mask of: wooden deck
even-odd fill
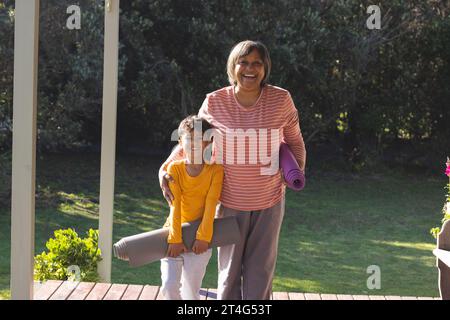
[[[161,300],[162,296],[158,286],[142,285],[120,284],[81,282],[75,282],[50,280],[44,283],[35,282],[34,295],[34,300]],[[314,293],[273,292],[272,300],[436,300],[440,300],[440,297],[421,297],[366,295],[319,294]],[[201,289],[200,294],[202,300],[217,300],[216,289]]]

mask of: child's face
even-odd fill
[[[193,130],[192,132],[185,134],[180,137],[180,143],[182,147],[187,159],[191,163],[199,164],[204,163],[203,154],[204,151],[212,141],[203,141],[203,137],[201,133],[194,135]],[[199,151],[198,155],[199,159],[195,159],[195,153]],[[202,161],[199,163],[197,163],[193,160]]]

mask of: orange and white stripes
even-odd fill
[[[300,169],[304,170],[306,162],[306,151],[299,124],[298,112],[288,91],[275,86],[265,85],[258,100],[253,106],[245,107],[239,104],[234,95],[233,87],[229,86],[208,94],[197,115],[203,117],[214,127],[221,139],[214,139],[214,155],[218,163],[222,162],[225,176],[220,200],[225,207],[246,211],[259,210],[268,208],[280,201],[285,190],[277,164],[276,170],[271,174],[263,174],[265,168],[269,168],[271,164],[263,163],[261,147],[267,146],[267,156],[273,155],[271,144],[278,148],[274,151],[278,156],[278,149],[282,140],[288,143],[299,165]],[[180,148],[179,151],[167,159],[166,163],[184,157]],[[236,137],[241,137],[245,141],[244,145],[237,143],[233,146],[228,145]],[[256,143],[249,137],[256,137]],[[233,158],[226,152],[234,153]],[[217,155],[222,155],[222,159],[218,160]],[[239,157],[246,161],[237,161]],[[256,162],[250,160],[257,158]]]

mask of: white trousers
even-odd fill
[[[168,257],[161,260],[161,273],[162,285],[160,290],[166,300],[199,300],[200,298],[199,292],[201,288],[203,278],[206,272],[206,268],[211,257],[212,253],[212,249],[208,249],[207,251],[199,255],[192,252],[184,253],[175,258]]]

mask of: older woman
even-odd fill
[[[277,163],[275,173],[267,174],[267,161],[242,161],[248,159],[255,159],[255,155],[262,157],[273,152],[278,156],[278,149],[282,140],[288,143],[300,167],[304,172],[306,160],[306,152],[299,124],[298,112],[288,91],[267,83],[271,68],[271,62],[268,51],[261,42],[243,41],[234,46],[228,58],[227,69],[229,81],[231,85],[208,94],[197,114],[207,120],[223,138],[220,146],[214,137],[215,156],[219,149],[222,153],[222,159],[225,173],[220,203],[217,207],[216,217],[236,215],[242,236],[240,243],[218,248],[219,277],[218,282],[218,299],[230,300],[251,299],[270,299],[277,256],[278,240],[285,207],[285,184]],[[172,179],[166,172],[168,164],[172,161],[183,158],[181,148],[176,148],[160,168],[159,178],[164,197],[170,203],[173,199],[167,182]],[[234,141],[237,132],[244,133],[253,143],[242,148],[235,148]],[[264,140],[275,141],[275,150],[272,150],[274,145]],[[238,160],[234,158],[236,152]]]

